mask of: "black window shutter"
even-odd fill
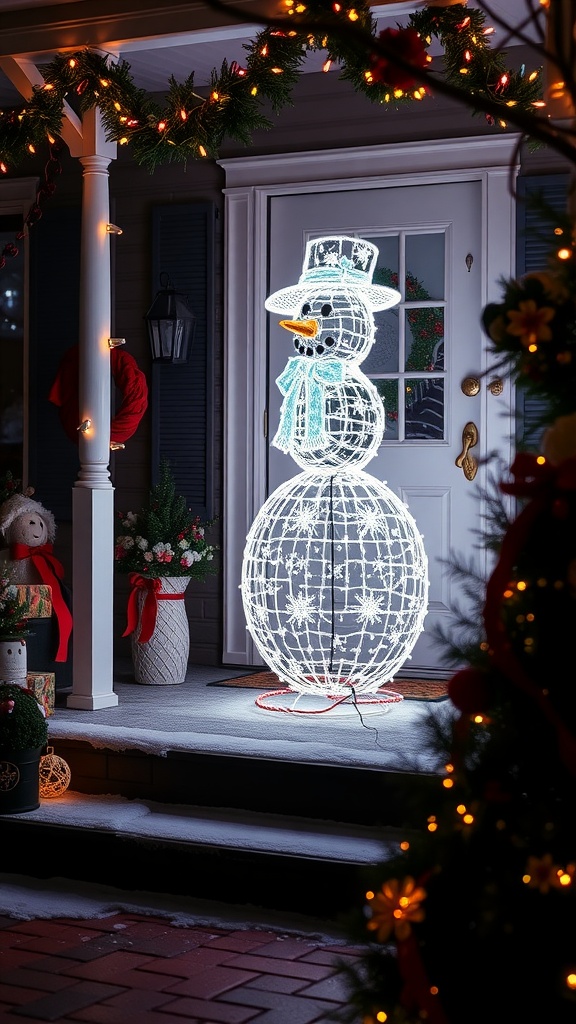
[[[57,373],[61,358],[67,350],[78,343],[79,333],[81,210],[79,206],[47,207],[41,219],[30,231],[30,302],[29,443],[29,482],[35,489],[37,499],[60,520],[72,520],[72,489],[78,476],[79,466],[78,448],[66,435],[60,421],[57,407],[48,400],[49,391]]]
[[[517,276],[546,269],[550,243],[546,239],[547,220],[541,211],[530,202],[537,196],[548,208],[564,213],[567,207],[569,174],[551,174],[518,177],[517,230]],[[528,393],[519,385],[517,391],[519,438],[519,446],[524,449],[538,448],[542,433],[542,422],[547,410],[546,399]]]
[[[175,480],[177,493],[184,495],[191,510],[203,519],[212,519],[214,514],[213,475],[213,352],[214,312],[214,246],[216,206],[209,202],[157,205],[152,208],[152,282],[151,303],[160,286],[160,274],[167,274],[174,290],[184,295],[196,317],[195,331],[189,363],[183,365],[153,364],[151,381],[152,483],[157,483],[161,460],[168,459]]]

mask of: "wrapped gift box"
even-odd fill
[[[18,598],[23,601],[27,599],[30,601],[30,608],[26,618],[30,619],[37,618],[50,618],[52,614],[52,587],[45,584],[32,585],[24,584],[17,584]]]
[[[27,673],[26,682],[27,686],[34,694],[39,703],[43,706],[47,717],[51,716],[54,712],[55,700],[55,672],[39,672],[31,671]]]
[[[37,612],[30,613],[34,616],[29,623],[30,633],[27,637],[27,664],[30,671],[36,674],[54,673],[56,691],[72,688],[72,639],[68,646],[68,654],[66,662],[60,662],[55,660],[58,649],[59,637],[58,621],[51,602],[51,614],[46,617],[39,617]],[[68,588],[63,583],[61,589],[63,598],[70,610],[72,606],[72,597]],[[52,587],[43,585],[28,586],[28,590],[47,591],[52,597]]]

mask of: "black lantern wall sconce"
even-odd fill
[[[176,292],[167,273],[162,272],[159,279],[161,288],[145,316],[147,324],[151,349],[152,361],[158,363],[184,364],[188,362],[191,350],[196,319],[187,302],[187,296]]]

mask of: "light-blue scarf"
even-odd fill
[[[337,359],[321,361],[303,357],[292,357],[276,382],[285,399],[282,403],[279,428],[271,444],[288,453],[293,444],[296,418],[296,408],[302,385],[304,385],[304,436],[302,447],[309,450],[325,442],[324,424],[325,414],[325,383],[343,382],[346,372],[345,361]]]

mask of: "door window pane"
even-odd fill
[[[374,380],[373,383],[381,398],[384,406],[385,420],[385,426],[384,439],[388,441],[393,440],[398,440],[398,379],[383,380]]]
[[[405,265],[406,301],[408,302],[424,298],[443,300],[445,296],[445,255],[444,248],[445,238],[444,233],[434,233],[432,234],[407,234],[405,241]]]
[[[444,380],[435,378],[425,378],[423,379],[407,379],[405,390],[405,435],[407,440],[425,439],[434,440],[442,440],[444,436]]]
[[[379,253],[375,270],[373,276],[374,283],[398,288],[400,255],[399,257],[399,235],[390,235],[386,236],[370,237],[370,241],[378,248]]]
[[[444,307],[422,307],[417,309],[410,309],[406,311],[405,335],[406,339],[405,354],[405,368],[409,371],[424,371],[431,372],[444,370]]]
[[[375,334],[375,341],[373,346],[362,362],[362,370],[366,375],[386,373],[398,373],[400,367],[399,360],[399,316],[398,309],[390,309],[374,312]]]

